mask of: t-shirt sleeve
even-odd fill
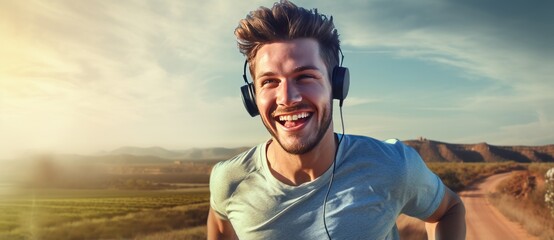
[[[440,178],[428,168],[418,153],[412,148],[403,144],[399,141],[404,154],[405,158],[405,171],[404,198],[405,204],[402,209],[402,213],[424,220],[431,216],[439,206],[445,194],[445,187]]]
[[[210,192],[210,204],[211,208],[215,211],[220,218],[224,220],[228,220],[228,218],[225,209],[226,202],[228,199],[228,187],[225,187],[228,182],[225,176],[224,168],[222,166],[222,161],[213,167],[210,177],[210,182],[209,186]]]
[[[257,149],[259,149],[262,144],[242,153],[230,159],[215,164],[210,175],[210,206],[222,220],[229,220],[229,213],[228,206],[237,187],[247,176],[251,172],[255,171],[256,167],[254,159],[254,155],[258,153]]]

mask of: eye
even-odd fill
[[[312,79],[316,77],[310,74],[301,74],[303,75],[299,75],[298,78],[299,80],[304,79]]]
[[[319,78],[316,75],[308,73],[304,73],[302,74],[301,74],[296,77],[296,81],[299,82],[306,83],[310,83]]]
[[[268,85],[270,86],[274,84],[277,84],[278,82],[278,80],[277,79],[273,79],[269,78],[267,79],[263,79],[260,84],[263,87]]]

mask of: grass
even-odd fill
[[[528,166],[528,169],[531,174],[537,177],[537,179],[544,181],[544,177],[546,173],[549,169],[554,168],[554,163],[533,163]]]
[[[205,224],[208,208],[209,193],[205,190],[197,189],[190,191],[132,191],[110,190],[29,190],[0,198],[0,239],[127,239],[137,236],[170,231],[199,226]]]

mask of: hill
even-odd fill
[[[405,144],[414,148],[422,157],[426,162],[499,162],[512,161],[524,163],[535,162],[554,162],[554,145],[536,146],[499,146],[491,145],[485,142],[473,144],[460,144],[441,142],[422,138],[417,140],[410,140],[404,141]],[[130,162],[140,161],[139,162],[145,161],[160,162],[164,160],[221,160],[228,159],[250,148],[247,147],[233,148],[194,148],[186,150],[169,150],[159,147],[144,148],[134,147],[122,147],[105,154],[106,160],[114,160],[125,161],[122,159],[134,159]]]
[[[147,148],[135,147],[122,147],[109,152],[101,154],[107,156],[128,156],[128,158],[139,157],[151,157],[154,159],[159,158],[173,160],[221,160],[230,158],[242,152],[246,151],[250,147],[228,148],[219,147],[213,148],[195,148],[184,150],[169,150],[159,147],[151,147]]]
[[[554,145],[536,146],[499,146],[491,145],[485,142],[473,144],[456,144],[424,139],[410,140],[403,141],[406,145],[410,146],[416,150],[426,162],[499,162],[512,161],[524,163],[537,162],[554,162]],[[183,162],[195,162],[200,161],[205,163],[212,164],[218,161],[228,159],[249,149],[249,147],[227,148],[220,147],[214,148],[193,148],[185,150],[170,150],[159,147],[151,147],[147,148],[135,147],[122,147],[112,151],[104,152],[101,154],[82,156],[84,155],[55,155],[49,157],[59,161],[66,162],[80,162],[97,163],[120,164],[149,164]]]
[[[535,162],[554,162],[554,145],[536,146],[496,146],[488,144],[484,142],[475,144],[455,144],[424,139],[410,140],[404,141],[405,144],[414,148],[426,162],[497,162],[512,161],[524,163]]]

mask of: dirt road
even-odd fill
[[[466,210],[467,240],[478,239],[500,239],[504,240],[539,239],[530,235],[518,224],[510,221],[506,218],[494,207],[487,200],[486,195],[490,192],[494,192],[497,185],[504,179],[510,176],[511,173],[505,173],[492,176],[486,179],[482,182],[467,190],[459,193],[465,205]]]
[[[497,185],[504,179],[508,177],[512,173],[505,173],[492,176],[479,183],[465,191],[459,193],[465,205],[466,211],[466,217],[467,231],[466,240],[492,239],[511,240],[534,240],[539,238],[530,235],[518,224],[510,221],[506,218],[494,207],[487,200],[486,195],[490,192],[494,192]],[[406,227],[414,229],[416,225],[419,230],[424,232],[424,224],[419,220],[402,215],[397,222],[399,229]]]

